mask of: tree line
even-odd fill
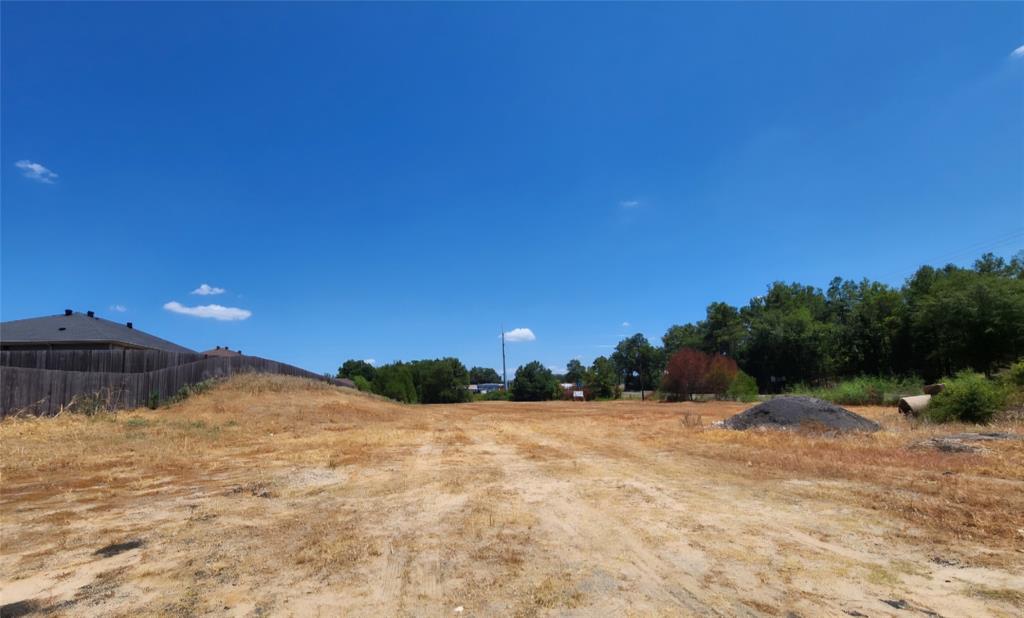
[[[739,308],[717,301],[707,306],[705,320],[669,327],[658,348],[638,334],[621,342],[612,357],[624,371],[628,389],[657,384],[667,361],[680,349],[689,348],[734,359],[741,370],[754,377],[762,391],[776,392],[796,383],[816,384],[851,376],[917,376],[929,382],[968,369],[989,375],[1024,355],[1024,251],[1009,261],[988,252],[967,269],[951,265],[940,268],[922,266],[898,289],[876,281],[833,279],[825,290],[802,284],[775,282],[766,291]]]
[[[1009,261],[987,252],[969,268],[921,266],[899,289],[876,281],[833,279],[825,290],[797,283],[775,282],[741,308],[717,301],[707,305],[705,320],[670,326],[657,346],[638,333],[620,341],[611,355],[598,357],[587,367],[577,360],[568,362],[565,373],[557,375],[536,360],[519,367],[509,388],[510,399],[531,401],[563,397],[560,381],[582,386],[589,398],[615,398],[622,387],[632,391],[661,389],[674,396],[688,398],[693,392],[715,392],[744,399],[752,392],[778,392],[797,384],[820,384],[852,376],[920,377],[928,382],[966,369],[990,374],[1024,356],[1024,255],[1023,251]],[[457,358],[392,363],[377,368],[363,361],[346,361],[337,375],[355,380],[358,387],[401,401],[425,403],[456,403],[473,398],[466,385],[502,382],[495,369],[476,367],[468,370]]]

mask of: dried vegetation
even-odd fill
[[[357,392],[293,378],[240,376],[167,408],[108,414],[9,419],[0,423],[0,527],[2,539],[1,603],[42,612],[106,615],[229,613],[238,615],[405,614],[520,615],[577,614],[776,615],[897,614],[889,600],[947,615],[1020,615],[1024,563],[1024,440],[994,442],[978,453],[949,453],[911,446],[971,427],[915,425],[886,408],[855,408],[884,427],[877,433],[834,437],[808,432],[740,432],[711,428],[709,424],[744,409],[743,403],[665,404],[634,402],[520,404],[494,401],[452,406],[402,406]],[[1021,421],[1007,420],[993,430],[1023,433]]]

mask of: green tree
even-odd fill
[[[906,370],[905,357],[906,340],[905,333],[905,309],[903,297],[899,291],[880,283],[863,280],[857,283],[836,278],[831,282],[826,295],[829,315],[826,368],[830,374],[840,376],[865,375],[892,375]]]
[[[703,322],[696,324],[690,323],[683,325],[674,325],[670,327],[662,338],[664,353],[669,357],[680,349],[685,348],[703,349],[706,336]]]
[[[755,297],[741,312],[747,331],[747,342],[743,360],[743,369],[756,378],[764,390],[780,391],[787,384],[817,381],[826,375],[825,343],[828,339],[827,304],[821,291],[811,286],[775,282],[765,296]]]
[[[706,318],[702,324],[703,338],[702,350],[713,355],[725,355],[736,359],[744,341],[746,333],[739,311],[735,307],[723,302],[713,302],[706,308]]]
[[[916,363],[927,380],[969,369],[990,374],[999,366],[1008,364],[1024,354],[1024,279],[1017,278],[1008,271],[983,264],[981,271],[948,266],[941,270],[926,267],[919,270],[908,284],[906,292],[909,329]]]
[[[560,394],[560,388],[552,372],[536,360],[518,368],[510,388],[513,401],[541,401],[553,399]]]
[[[653,390],[657,388],[660,382],[665,362],[662,350],[651,345],[640,332],[632,336],[620,341],[611,357],[623,377],[627,390]]]
[[[373,365],[365,361],[351,359],[344,362],[342,366],[338,369],[337,378],[344,378],[353,379],[357,376],[361,376],[371,383],[374,379],[376,374],[376,370]]]
[[[604,399],[618,398],[620,394],[619,385],[619,374],[615,365],[611,360],[603,356],[596,357],[585,375],[584,381],[587,387],[591,392],[591,396]]]
[[[576,359],[572,359],[567,363],[564,377],[566,382],[570,382],[574,384],[580,384],[585,380],[586,374],[586,369],[580,361]]]
[[[418,401],[416,389],[414,384],[412,371],[409,365],[401,362],[380,366],[376,373],[376,377],[373,383],[373,392],[404,403],[414,403]]]
[[[474,367],[469,370],[469,376],[470,384],[476,384],[499,383],[502,381],[500,375],[492,368]]]
[[[458,403],[467,401],[472,397],[467,387],[469,383],[469,374],[465,367],[458,359],[450,357],[440,359],[416,361],[410,364],[412,372],[413,381],[419,402],[424,404],[447,403]]]

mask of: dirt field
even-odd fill
[[[736,432],[707,426],[746,407],[741,404],[572,403],[512,404],[503,402],[431,407],[400,406],[349,391],[294,379],[246,376],[169,408],[90,417],[8,420],[0,423],[2,466],[0,599],[6,614],[393,616],[593,615],[1022,616],[1024,601],[1024,441],[996,443],[980,454],[950,454],[907,447],[927,437],[965,427],[913,427],[890,409],[855,409],[885,426],[878,434],[839,438],[779,432]],[[996,428],[1024,433],[1020,423]]]

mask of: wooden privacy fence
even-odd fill
[[[12,366],[0,366],[0,416],[6,416],[19,410],[39,415],[53,415],[77,399],[88,397],[100,397],[105,408],[134,408],[146,405],[154,394],[161,400],[166,400],[184,387],[210,379],[249,372],[291,375],[327,381],[340,386],[351,386],[350,381],[331,379],[290,365],[253,356],[209,357],[194,354],[200,359],[147,371],[78,371]]]
[[[181,353],[147,349],[121,349],[119,350],[42,350],[20,351],[0,351],[0,366],[71,371],[127,373],[147,372],[202,360],[207,357],[199,353]]]

